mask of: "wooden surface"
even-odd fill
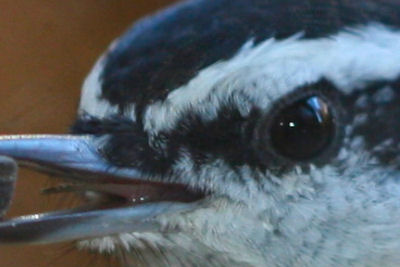
[[[65,1],[54,0],[0,0],[0,134],[45,133],[64,133],[74,119],[82,82],[96,59],[112,40],[125,30],[134,20],[173,1],[167,0],[72,0]],[[0,266],[18,267],[55,266],[104,266],[102,260],[84,253],[70,252],[70,244],[47,246],[0,246]],[[39,195],[39,190],[46,185],[48,178],[26,170],[20,170],[17,192],[10,215],[15,216],[59,208],[59,202]]]

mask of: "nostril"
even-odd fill
[[[18,171],[17,163],[12,159],[8,157],[0,156],[0,219],[5,215],[9,208],[14,194],[15,188],[15,184],[17,177],[17,169]]]

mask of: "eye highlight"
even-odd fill
[[[336,156],[343,142],[344,133],[343,129],[348,116],[345,110],[342,106],[343,96],[331,83],[324,79],[319,82],[301,87],[277,101],[271,108],[263,113],[260,113],[253,131],[253,148],[261,161],[272,168],[277,168],[290,166],[293,164],[304,164],[311,163],[319,165],[324,164],[332,159]]]
[[[270,144],[275,152],[280,155],[293,160],[307,160],[317,156],[325,150],[333,141],[335,134],[335,125],[333,115],[327,102],[318,96],[312,95],[299,100],[280,110],[274,117],[269,127]]]

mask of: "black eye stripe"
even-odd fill
[[[317,161],[325,163],[320,159],[324,158],[328,161],[332,152],[338,147],[339,134],[342,123],[339,118],[340,105],[338,99],[338,92],[332,84],[325,80],[303,87],[277,101],[271,109],[264,112],[256,108],[246,117],[242,116],[232,103],[220,110],[216,120],[204,122],[198,114],[190,113],[186,114],[173,131],[162,133],[155,137],[157,144],[159,138],[163,144],[163,149],[149,146],[150,141],[141,127],[130,121],[108,119],[108,120],[91,118],[90,122],[78,123],[72,129],[74,133],[108,134],[112,136],[104,149],[107,159],[117,166],[128,166],[133,162],[140,162],[141,167],[149,171],[154,171],[153,165],[163,163],[163,168],[159,172],[166,172],[179,158],[179,152],[183,149],[188,152],[196,165],[201,165],[217,158],[221,159],[233,166],[239,166],[245,164],[264,169],[281,170],[282,165],[286,167],[288,162],[296,163],[308,160],[314,163],[314,156],[319,156],[320,152],[327,157],[318,157]],[[283,153],[279,152],[279,146],[272,147],[271,143],[252,145],[258,137],[253,135],[260,127],[259,121],[266,117],[268,125],[263,125],[264,129],[269,129],[276,118],[289,107],[299,105],[304,111],[312,116],[311,125],[313,119],[319,119],[313,115],[313,104],[309,105],[306,101],[317,102],[321,105],[332,107],[331,114],[334,125],[332,142],[322,140],[315,150],[310,150],[304,155],[295,155],[287,151]],[[310,140],[298,147],[295,151],[304,150]],[[138,146],[142,152],[141,154],[136,153]],[[267,147],[267,154],[262,150]],[[318,130],[312,134],[318,135]]]
[[[343,101],[349,111],[351,119],[349,123],[351,131],[348,138],[349,142],[356,138],[362,138],[363,142],[363,148],[382,163],[391,165],[400,168],[400,100],[400,77],[394,81],[383,81],[372,83],[361,91],[357,91],[345,97]],[[349,146],[351,144],[344,144]]]

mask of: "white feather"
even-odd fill
[[[118,106],[112,105],[106,100],[101,98],[101,86],[102,82],[101,78],[101,74],[103,70],[105,57],[103,55],[96,63],[88,76],[85,80],[82,87],[82,91],[78,114],[81,115],[87,114],[98,118],[102,118],[113,115],[117,114],[118,110]]]
[[[233,101],[242,113],[248,112],[252,106],[267,110],[273,102],[297,88],[317,81],[324,77],[329,80],[345,93],[349,93],[354,90],[361,89],[369,82],[379,80],[392,80],[400,75],[400,32],[378,24],[369,25],[346,30],[328,38],[310,39],[302,39],[300,34],[285,40],[269,39],[255,46],[250,41],[231,59],[217,62],[201,71],[188,83],[172,91],[164,101],[158,101],[147,108],[144,118],[145,130],[152,134],[173,129],[181,117],[188,111],[199,114],[205,120],[212,120],[217,116],[219,108],[228,101]]]

